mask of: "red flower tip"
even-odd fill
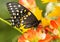
[[[58,26],[55,21],[56,20],[51,20],[50,23],[52,27],[57,29],[58,27]]]

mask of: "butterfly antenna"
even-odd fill
[[[11,20],[11,18],[7,18],[9,19],[3,19],[6,20]]]

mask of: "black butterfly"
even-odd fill
[[[25,28],[34,27],[35,27],[42,21],[38,21],[37,19],[30,10],[29,10],[22,5],[18,3],[14,2],[8,2],[7,5],[9,11],[11,15],[10,20],[13,26],[20,27],[21,26],[25,26]]]

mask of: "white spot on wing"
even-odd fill
[[[22,11],[19,12],[22,13]]]
[[[15,7],[16,7],[16,5],[12,6]]]
[[[16,14],[19,15],[19,13]]]
[[[13,9],[12,7],[11,10]]]
[[[19,12],[19,10],[15,10],[18,12]]]
[[[14,19],[16,19],[16,16],[14,16]]]
[[[10,5],[11,5],[11,3],[7,4]]]
[[[13,15],[16,15],[14,12]]]
[[[20,7],[20,5],[17,6]]]
[[[11,11],[14,12],[14,10]]]
[[[25,21],[22,20],[21,22],[23,23]]]
[[[17,7],[14,9],[19,9]]]
[[[24,19],[26,19],[25,17]]]
[[[28,15],[25,16],[28,17]]]
[[[31,14],[29,11],[28,13],[29,17]]]
[[[8,7],[13,7],[11,6],[10,6]]]
[[[13,22],[14,22],[13,18],[12,21]]]

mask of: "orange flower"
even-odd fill
[[[45,27],[45,29],[47,32],[51,32],[52,34],[53,31],[54,30],[48,27]]]
[[[60,37],[57,36],[59,35],[54,35],[53,38],[54,40]]]
[[[46,38],[43,40],[39,40],[39,42],[50,42],[52,40],[52,36],[50,34],[46,34]]]
[[[18,42],[25,42],[25,40],[26,40],[24,36],[23,35],[18,38]]]
[[[52,27],[57,29],[58,27],[58,26],[54,20],[52,20],[51,19],[50,24]]]
[[[60,18],[59,16],[56,20],[57,25],[60,26]]]
[[[27,8],[31,10],[32,9],[36,7],[36,5],[35,0],[19,0],[19,3],[26,7]]]
[[[34,42],[50,42],[51,40],[56,39],[60,37],[58,35],[59,32],[58,32],[58,29],[55,28],[54,29],[51,29],[52,28],[46,27],[45,28],[41,25],[39,25],[37,29],[31,29],[27,31],[26,33],[24,33],[23,35],[19,37],[18,42],[33,42],[34,41]],[[51,34],[49,34],[48,32],[51,32]],[[51,35],[51,34],[54,34],[54,35]],[[47,30],[47,33],[46,30]],[[55,36],[54,36],[55,35]],[[55,37],[56,36],[56,37]]]
[[[27,40],[31,42],[36,38],[36,32],[32,29],[29,30],[21,36],[19,37],[18,42],[25,42]]]

